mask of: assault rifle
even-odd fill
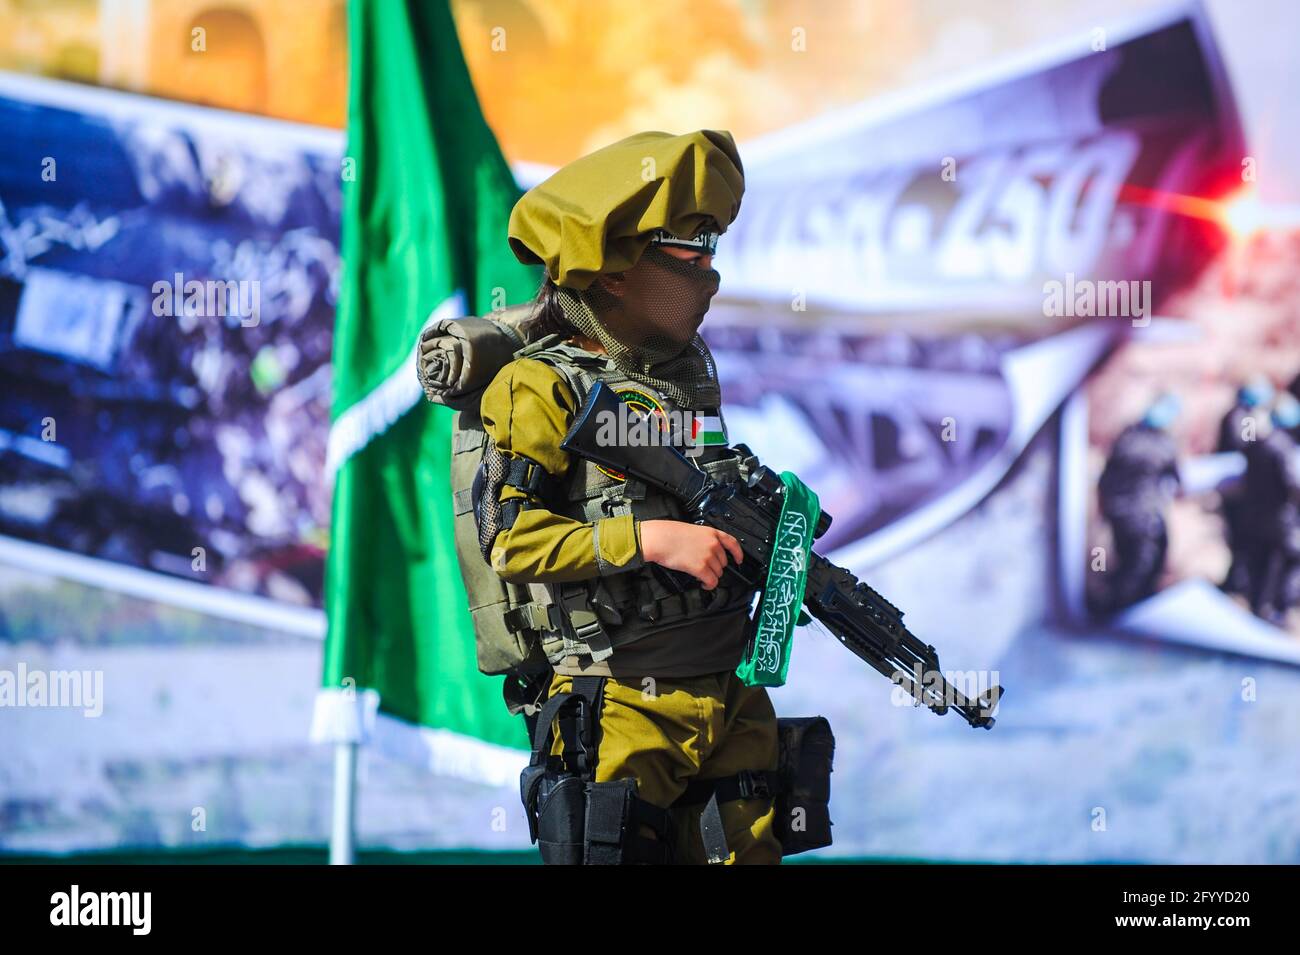
[[[604,383],[595,384],[560,447],[591,462],[634,478],[676,497],[695,521],[729,533],[739,541],[745,558],[738,564],[728,561],[727,572],[755,591],[765,582],[780,517],[784,484],[778,475],[763,465],[753,470],[745,482],[717,483],[668,442],[637,445],[610,439],[611,435],[646,434],[645,421]],[[915,701],[942,715],[952,708],[972,727],[993,728],[993,711],[1004,691],[996,685],[974,699],[966,697],[943,676],[935,648],[923,643],[904,626],[902,612],[853,574],[814,553],[810,554],[804,604],[809,613],[824,624],[851,652],[910,693]],[[813,536],[820,537],[830,526],[830,516],[823,513]]]

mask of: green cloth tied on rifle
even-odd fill
[[[785,486],[781,512],[763,593],[745,656],[736,672],[747,686],[781,686],[786,682],[795,626],[810,621],[802,609],[810,552],[821,511],[818,496],[793,473],[786,471],[780,475]]]

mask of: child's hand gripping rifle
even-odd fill
[[[752,471],[747,482],[717,483],[668,443],[633,443],[618,438],[645,431],[643,419],[603,384],[596,383],[561,445],[564,450],[642,481],[676,497],[696,521],[734,535],[745,552],[741,564],[728,563],[727,572],[755,591],[763,586],[773,554],[786,483],[766,466]],[[953,707],[972,727],[990,728],[1003,689],[997,685],[972,700],[943,677],[935,648],[920,641],[903,626],[903,613],[848,571],[811,552],[808,561],[804,606],[851,651],[910,693],[915,700],[941,715]],[[830,525],[830,516],[822,513],[813,536],[820,537]]]

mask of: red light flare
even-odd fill
[[[1300,206],[1288,205],[1266,205],[1260,201],[1251,187],[1245,187],[1216,199],[1157,190],[1126,183],[1121,189],[1119,201],[1215,223],[1234,242],[1244,241],[1263,231],[1288,231],[1300,229]]]
[[[1231,297],[1236,294],[1241,276],[1248,268],[1250,247],[1255,240],[1269,233],[1287,233],[1300,231],[1300,205],[1266,205],[1259,200],[1252,187],[1244,186],[1216,198],[1181,194],[1127,184],[1120,191],[1120,201],[1183,216],[1212,225],[1224,239],[1220,260],[1222,268],[1220,282],[1223,294]]]

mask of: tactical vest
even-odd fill
[[[560,625],[541,632],[541,649],[552,665],[570,655],[600,663],[620,647],[700,617],[749,610],[753,592],[723,583],[709,592],[696,580],[672,576],[656,565],[648,564],[636,569],[604,575],[590,580],[545,586],[547,598],[556,611],[545,616]],[[565,481],[551,492],[547,507],[555,513],[586,522],[629,513],[639,521],[658,519],[688,520],[678,500],[633,478],[626,479],[574,456]],[[518,351],[516,357],[540,361],[554,368],[569,385],[580,407],[597,381],[603,381],[625,401],[667,414],[681,410],[669,399],[643,383],[628,379],[607,356],[594,354],[571,344],[548,337]],[[729,481],[745,477],[745,461],[723,444],[701,447],[694,462],[716,480]],[[719,415],[716,409],[699,409],[698,415]]]

